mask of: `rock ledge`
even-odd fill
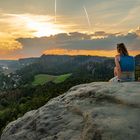
[[[140,140],[140,83],[135,82],[129,83],[118,83],[94,82],[94,83],[79,85],[72,88],[67,92],[60,96],[51,100],[45,105],[37,110],[34,110],[27,113],[22,117],[11,123],[5,128],[1,137],[1,140]]]

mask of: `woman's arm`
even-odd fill
[[[119,80],[121,76],[121,68],[119,62],[119,56],[115,56],[115,62],[117,73],[117,74]]]

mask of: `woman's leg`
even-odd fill
[[[109,82],[118,82],[118,79],[116,75],[115,77],[109,80]]]
[[[116,66],[114,69],[114,78],[110,79],[109,82],[119,82],[118,79],[119,81],[118,77],[118,74],[119,72]]]

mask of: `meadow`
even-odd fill
[[[73,74],[65,74],[57,76],[45,74],[37,74],[39,75],[35,75],[34,80],[32,83],[33,86],[42,85],[48,82],[53,82],[57,84],[58,83],[62,83],[63,82]]]

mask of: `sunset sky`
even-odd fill
[[[114,56],[116,53],[116,44],[123,42],[127,45],[128,49],[132,55],[140,54],[140,0],[0,0],[0,59],[15,59],[29,57],[37,57],[43,54],[57,54],[80,55],[91,55],[110,56]]]

